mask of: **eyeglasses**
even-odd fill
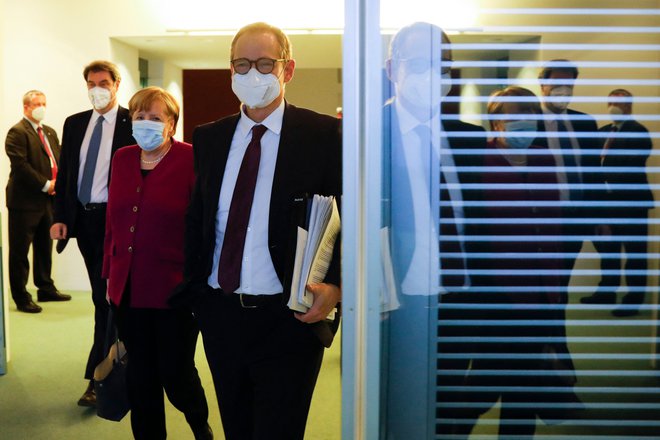
[[[442,74],[446,74],[450,73],[453,60],[444,58],[439,61],[423,57],[417,57],[419,58],[400,59],[400,62],[405,63],[406,66],[411,73],[423,73],[432,69],[437,70]]]
[[[256,66],[257,71],[263,74],[267,74],[271,73],[274,69],[276,62],[287,62],[287,59],[280,59],[260,58],[256,60],[252,60],[245,58],[238,58],[230,61],[233,67],[235,72],[242,75],[248,73],[252,66],[252,64]]]

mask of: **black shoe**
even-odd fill
[[[78,406],[89,407],[96,407],[96,396],[94,388],[94,384],[92,380],[90,380],[88,386],[86,390],[77,402]]]
[[[193,432],[195,440],[213,440],[214,436],[211,428],[207,423],[202,427],[197,429],[193,429]]]
[[[39,302],[60,301],[67,301],[71,300],[71,295],[60,293],[62,292],[56,291],[52,292],[38,291],[37,294],[37,298]]]
[[[35,304],[31,299],[28,302],[17,304],[17,310],[27,313],[39,313],[43,310],[42,309],[39,305]]]
[[[584,297],[579,300],[583,304],[616,304],[616,297],[600,293],[597,293],[590,296]]]
[[[613,316],[618,317],[625,317],[634,316],[639,314],[639,309],[633,306],[623,306],[616,309],[611,312]]]

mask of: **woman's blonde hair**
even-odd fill
[[[518,104],[521,113],[542,114],[541,106],[537,96],[531,91],[525,88],[516,86],[510,86],[503,89],[497,90],[491,94],[487,107],[487,114],[494,115],[503,114],[504,102],[513,102]],[[501,121],[497,119],[489,119],[491,130],[495,130],[495,124]],[[520,100],[516,100],[515,97],[520,97]],[[514,97],[514,99],[508,99],[508,97]]]
[[[165,114],[174,120],[172,135],[175,133],[180,111],[179,105],[174,97],[169,92],[159,87],[151,86],[140,90],[133,95],[129,102],[129,112],[132,119],[136,112],[149,110],[154,102],[162,102],[165,107]]]

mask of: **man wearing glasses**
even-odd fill
[[[285,86],[293,77],[295,65],[289,40],[281,30],[264,23],[254,23],[239,30],[231,44],[232,89],[242,103],[240,113],[199,127],[193,133],[197,178],[187,218],[185,279],[173,301],[190,304],[199,323],[216,391],[226,439],[302,439],[312,394],[323,356],[323,344],[314,331],[340,300],[339,255],[334,256],[324,283],[308,286],[315,298],[312,308],[306,314],[295,314],[287,308],[288,293],[283,287],[291,277],[292,265],[287,263],[293,237],[290,232],[293,199],[305,194],[331,195],[339,198],[341,193],[341,141],[340,124],[338,119],[293,106],[284,100]]]
[[[475,217],[469,202],[479,196],[476,189],[468,190],[465,184],[478,183],[478,174],[468,168],[480,165],[486,140],[483,128],[461,121],[459,115],[443,111],[452,85],[451,70],[453,56],[448,36],[442,29],[430,23],[416,22],[399,30],[392,39],[385,71],[392,84],[392,98],[386,102],[384,109],[384,157],[391,162],[384,172],[384,200],[391,200],[391,206],[385,210],[385,222],[390,228],[392,266],[400,308],[391,312],[386,324],[390,350],[384,363],[388,371],[388,430],[394,437],[428,438],[426,418],[429,412],[424,404],[414,405],[409,403],[426,401],[429,389],[459,386],[463,380],[460,374],[439,374],[430,371],[429,364],[442,371],[466,371],[469,361],[470,343],[455,344],[451,340],[465,335],[470,328],[447,323],[468,319],[465,303],[474,301],[475,295],[469,288],[479,281],[469,274],[471,246],[474,242],[466,239],[472,232],[468,217]],[[442,434],[451,430],[448,420],[456,419],[455,404],[459,399],[455,392],[438,392],[437,403],[441,408],[436,432]],[[437,352],[428,348],[428,341],[436,337],[443,339],[437,345]]]

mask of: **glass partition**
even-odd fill
[[[544,7],[516,1],[400,2],[380,1],[380,40],[365,38],[382,53],[379,65],[383,99],[368,112],[380,115],[382,123],[363,127],[371,137],[381,134],[379,182],[381,198],[379,233],[381,272],[371,273],[369,297],[380,296],[379,437],[385,439],[657,438],[660,432],[660,374],[657,369],[658,265],[658,219],[656,203],[660,173],[656,156],[660,129],[660,9],[656,1],[634,2],[636,8],[622,9],[619,2],[545,2]]]

